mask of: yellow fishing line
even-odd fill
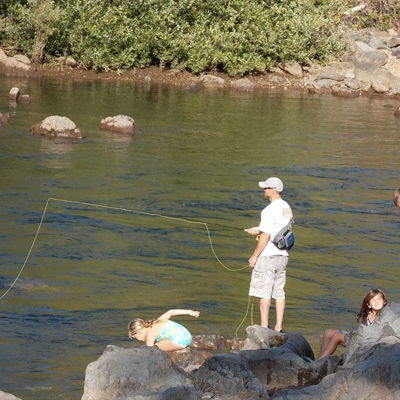
[[[207,223],[199,221],[191,220],[185,218],[169,216],[157,213],[146,212],[134,209],[104,205],[100,204],[71,200],[55,198],[48,198],[45,205],[39,224],[28,252],[23,264],[14,280],[5,292],[0,297],[1,301],[13,287],[21,275],[27,264],[41,229],[50,201],[74,204],[79,204],[87,206],[127,212],[173,220],[193,224],[201,225],[205,227],[210,247],[213,254],[218,263],[224,268],[229,271],[234,272],[242,270],[249,267],[247,266],[236,268],[231,268],[225,265],[220,259],[216,253],[208,225]],[[237,332],[247,317],[250,303],[250,295],[249,298],[246,313],[243,319],[236,330],[236,339],[237,337]]]

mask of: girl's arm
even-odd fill
[[[179,315],[188,315],[192,316],[196,318],[200,315],[200,312],[187,309],[172,309],[170,310],[169,310],[165,313],[161,315],[158,319],[159,320],[169,320],[171,317]]]

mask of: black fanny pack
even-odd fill
[[[291,222],[290,224],[281,229],[274,237],[273,241],[272,242],[278,249],[283,250],[289,250],[293,247],[295,240],[294,233],[291,227]]]

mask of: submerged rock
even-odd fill
[[[35,135],[39,135],[44,136],[50,138],[67,138],[82,139],[86,137],[77,127],[73,121],[68,118],[64,116],[50,116],[45,119],[41,122],[33,125],[29,130]]]
[[[0,113],[0,128],[1,128],[7,124],[11,117],[10,113]]]
[[[109,117],[102,119],[100,125],[100,129],[105,130],[126,134],[132,135],[135,131],[135,123],[134,119],[128,116],[122,115],[116,115],[118,116]]]

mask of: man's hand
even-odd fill
[[[254,268],[258,258],[257,256],[251,256],[248,261],[250,267],[253,268]]]
[[[244,229],[244,231],[252,235],[256,235],[260,234],[260,232],[258,228],[259,227],[251,227],[253,228]]]

